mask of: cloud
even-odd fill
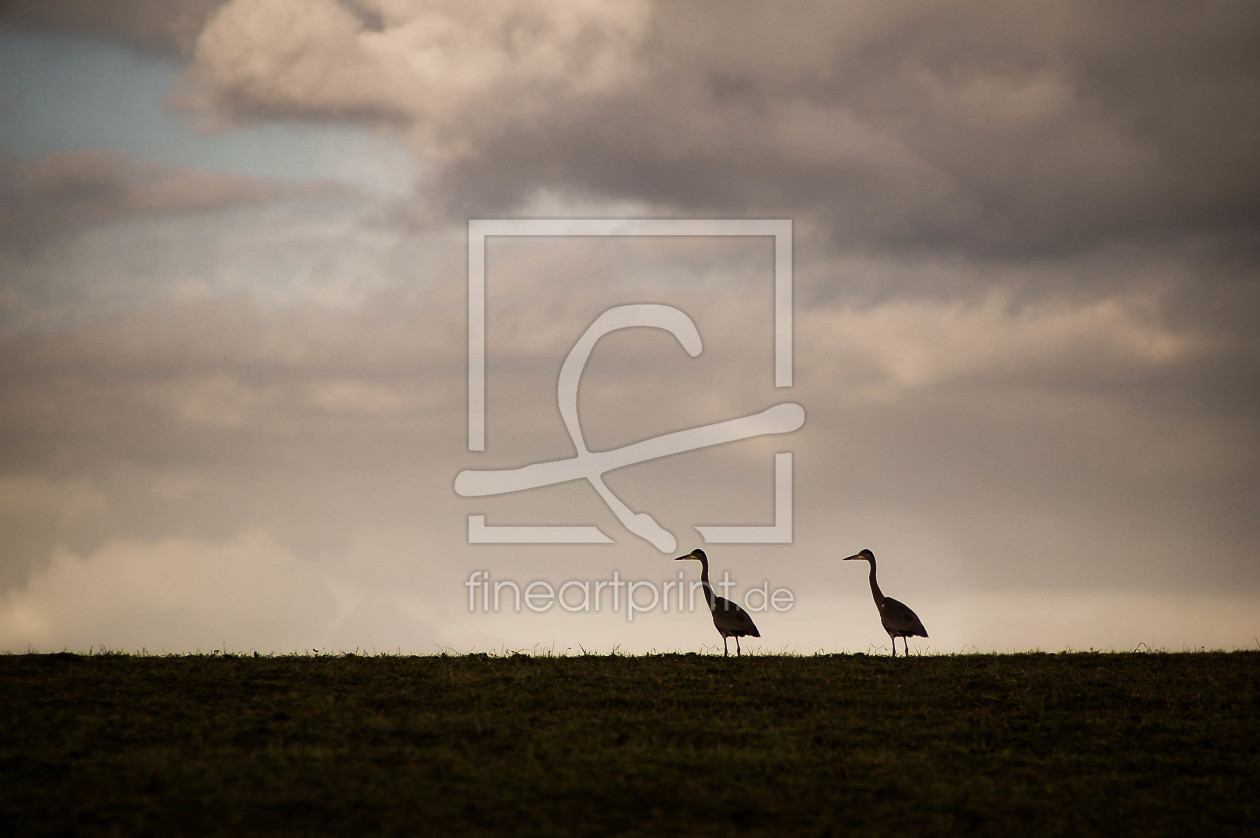
[[[282,0],[182,4],[175,13],[137,2],[105,15],[78,3],[36,17],[48,24],[134,39],[136,30],[179,28],[190,64],[171,101],[209,120],[366,121],[408,135],[424,165],[416,197],[423,219],[511,214],[548,192],[576,201],[637,202],[665,214],[789,216],[821,232],[829,249],[960,255],[976,260],[1058,259],[1121,242],[1211,241],[1214,254],[1242,253],[1255,264],[1260,156],[1253,143],[1260,95],[1260,63],[1248,37],[1260,13],[1248,2],[1215,4],[1207,11],[1169,6],[1143,14],[1138,27],[1131,11],[1082,3],[1018,9],[981,1],[947,8],[920,2],[801,6],[773,15],[751,3],[677,4],[640,2],[412,4],[381,0],[317,0],[296,11]]]
[[[446,496],[457,465],[448,458],[457,450],[465,364],[459,324],[414,309],[347,311],[309,306],[265,312],[239,301],[212,301],[98,318],[78,328],[25,333],[0,339],[0,433],[8,442],[0,458],[1,500],[18,511],[5,518],[6,544],[0,559],[0,588],[21,578],[61,544],[82,552],[97,549],[110,539],[222,538],[251,526],[265,526],[286,544],[321,551],[335,548],[362,530],[402,521],[429,520],[417,510],[435,495]]]
[[[223,6],[198,36],[184,104],[212,109],[226,116],[284,115],[319,119],[362,118],[402,122],[425,149],[438,156],[462,152],[480,123],[537,119],[569,100],[622,88],[635,74],[634,52],[643,32],[648,10],[641,2],[564,4],[491,2],[472,7],[454,1],[420,5],[377,0],[344,3],[322,0],[305,4],[300,13],[282,0],[236,1]]]
[[[142,50],[185,55],[190,53],[198,33],[224,0],[113,0],[103,3],[92,0],[61,0],[51,3],[40,0],[15,0],[6,4],[3,12],[11,22],[59,29],[87,36],[116,39]]]
[[[338,184],[227,174],[137,160],[119,152],[104,150],[51,152],[30,160],[0,160],[0,241],[26,249],[52,236],[94,225],[109,224],[143,218],[162,218],[283,202],[309,200],[345,194],[347,188]]]
[[[0,608],[5,647],[248,648],[403,647],[489,637],[497,644],[530,646],[550,625],[458,617],[462,579],[475,566],[522,578],[593,578],[615,566],[637,577],[668,576],[582,484],[481,501],[455,497],[450,484],[459,468],[521,464],[571,452],[554,408],[555,364],[566,348],[563,328],[532,350],[538,358],[495,355],[491,365],[491,450],[480,459],[464,453],[464,357],[458,318],[418,319],[418,309],[260,311],[242,304],[208,303],[99,321],[74,332],[12,338],[3,346],[0,433],[20,444],[6,450],[6,473],[30,463],[65,463],[75,477],[12,480],[7,498],[42,493],[41,508],[79,509],[77,516],[14,520],[12,530],[26,540],[18,586]],[[741,579],[771,573],[775,582],[822,594],[846,583],[817,571],[839,541],[887,552],[942,614],[956,593],[982,581],[994,589],[1220,590],[1250,579],[1247,486],[1228,485],[1230,468],[1254,474],[1255,448],[1243,431],[1186,408],[1165,383],[1207,348],[1129,300],[1072,309],[891,303],[862,310],[811,311],[798,322],[798,381],[790,396],[806,405],[809,420],[789,444],[796,453],[796,544],[782,552],[734,547],[722,551]],[[696,311],[707,349],[689,360],[664,336],[628,333],[597,348],[583,391],[583,425],[597,448],[760,408],[774,393],[741,347],[753,330],[736,302],[698,281],[691,294],[718,300]],[[779,439],[650,463],[609,476],[617,491],[686,539],[694,522],[766,523],[768,459]],[[490,550],[464,544],[464,515],[487,511],[494,522],[596,523],[618,538],[618,547],[587,552]],[[1012,631],[1010,642],[1056,647],[1060,636],[1129,644],[1098,605],[1072,633]],[[670,642],[656,627],[623,641],[621,620],[595,628],[608,645]],[[939,649],[987,636],[988,627],[956,616]],[[168,613],[182,610],[182,577],[207,593],[180,627]],[[784,629],[791,642],[844,646],[819,640],[820,616],[806,630]],[[586,626],[575,621],[554,626],[563,645]],[[1197,606],[1184,609],[1189,633],[1204,624]],[[578,286],[566,292],[570,304],[598,293]],[[441,633],[421,625],[426,615],[443,615]],[[282,619],[266,617],[283,589]],[[1147,631],[1131,641],[1169,642]],[[508,295],[508,308],[526,309],[525,301]],[[521,309],[521,327],[538,318]]]
[[[297,559],[263,534],[249,533],[220,545],[172,539],[153,544],[119,541],[82,556],[60,549],[47,566],[32,574],[24,587],[7,592],[0,600],[0,648],[48,651],[94,647],[127,651],[250,651],[264,637],[270,649],[300,651],[321,646],[337,604],[329,589]]]
[[[798,8],[774,22],[742,5],[703,10],[660,4],[644,49],[644,77],[635,84],[550,110],[547,121],[516,121],[508,109],[497,122],[466,121],[469,153],[440,168],[433,189],[458,213],[517,207],[542,185],[574,195],[641,200],[667,213],[789,216],[824,231],[829,249],[961,255],[974,260],[1060,259],[1121,241],[1150,243],[1213,234],[1247,242],[1255,225],[1260,154],[1245,144],[1260,81],[1253,53],[1238,37],[1255,10],[1235,5],[1209,25],[1168,12],[1143,21],[1143,39],[1112,38],[1121,21],[1100,27],[1086,7],[1012,10],[977,3],[945,10],[929,5]],[[721,19],[714,33],[690,17]],[[1203,93],[1219,106],[1209,111],[1198,99]]]
[[[1216,348],[1211,335],[1179,330],[1160,320],[1158,300],[1118,296],[1076,305],[1053,302],[1014,308],[1008,296],[996,292],[978,304],[901,301],[865,308],[811,309],[798,324],[806,336],[827,336],[825,340],[805,342],[802,363],[809,368],[823,367],[825,359],[842,360],[839,366],[868,371],[884,396],[914,388],[955,388],[968,385],[995,388],[1070,390],[1077,386],[1095,392],[1117,384],[1130,384],[1188,364]]]
[[[107,499],[101,491],[84,480],[53,480],[39,474],[0,476],[0,518],[25,519],[40,517],[49,517],[63,521],[83,516],[97,515],[105,511],[108,505]]]

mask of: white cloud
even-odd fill
[[[358,5],[378,26],[367,27],[363,16],[332,0],[314,0],[297,9],[283,0],[237,0],[224,6],[210,21],[197,40],[187,104],[205,103],[228,114],[267,111],[307,116],[371,117],[408,124],[427,151],[440,155],[463,152],[471,134],[487,119],[501,124],[555,107],[557,100],[615,89],[637,76],[635,53],[647,27],[647,5],[639,2],[492,2],[473,5],[457,2],[415,4],[366,0]]]

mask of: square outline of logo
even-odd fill
[[[486,240],[491,237],[665,237],[772,237],[774,242],[774,375],[776,388],[792,387],[793,374],[792,341],[792,220],[786,219],[468,219],[468,452],[485,451],[485,320]],[[780,452],[775,455],[775,524],[768,526],[694,526],[707,544],[792,543],[792,453]],[[615,543],[595,526],[487,525],[484,515],[468,515],[468,543],[505,544]]]

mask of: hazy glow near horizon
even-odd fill
[[[602,336],[583,369],[577,399],[586,446],[598,452],[795,403],[805,408],[800,430],[687,451],[604,473],[608,492],[676,537],[680,554],[702,545],[739,600],[758,587],[791,591],[791,608],[758,611],[756,652],[887,651],[862,568],[838,560],[866,546],[876,551],[883,590],[916,610],[932,637],[910,643],[918,651],[1251,648],[1260,643],[1260,388],[1260,260],[1254,215],[1260,158],[1254,139],[1260,76],[1254,5],[1122,10],[1083,4],[997,11],[985,4],[816,7],[774,17],[719,3],[462,4],[316,0],[298,12],[280,0],[122,1],[114,4],[15,2],[0,21],[0,650],[297,651],[721,651],[707,613],[665,608],[470,608],[469,575],[570,593],[609,578],[638,582],[640,598],[695,579],[697,572],[630,532],[586,479],[478,498],[455,492],[456,474],[573,458],[556,391],[562,363],[581,333],[610,307],[645,303],[679,310],[696,325],[704,350],[692,357],[663,329],[626,328]],[[485,452],[468,450],[469,219],[790,219],[792,387],[776,389],[775,248],[766,236],[498,236],[485,244]],[[704,544],[696,527],[775,524],[776,453],[791,451],[791,544]],[[490,525],[599,527],[611,544],[518,545],[469,543],[470,514]]]

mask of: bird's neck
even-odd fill
[[[869,577],[869,581],[875,603],[879,608],[883,606],[886,598],[882,593],[878,585],[876,577],[876,564],[873,558],[869,562],[870,566]]]
[[[709,580],[709,571],[707,559],[700,559],[702,568],[701,577],[702,589],[704,593],[707,603],[712,611],[715,607],[715,594]]]

